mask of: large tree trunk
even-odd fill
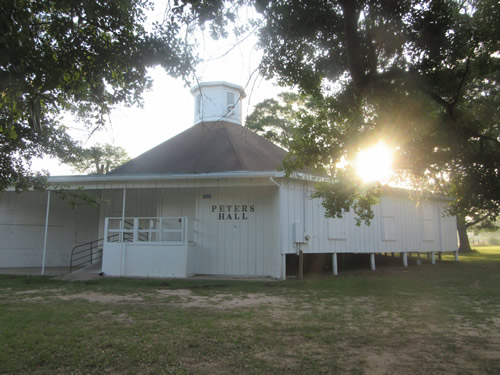
[[[472,251],[467,233],[466,226],[465,217],[461,216],[457,216],[457,226],[459,238],[459,251],[462,252],[470,252]]]

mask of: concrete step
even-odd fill
[[[58,278],[59,280],[74,281],[80,281],[93,280],[99,278],[101,272],[102,266],[102,262],[96,263],[80,268],[76,270],[71,273],[64,275]]]

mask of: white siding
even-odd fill
[[[281,277],[281,260],[279,242],[279,193],[276,185],[269,185],[269,181],[255,180],[233,186],[235,181],[228,183],[225,179],[219,181],[219,186],[200,187],[197,181],[193,181],[192,186],[152,189],[138,189],[126,188],[126,216],[187,216],[189,220],[189,241],[194,244],[193,253],[193,270],[194,274]],[[123,190],[105,190],[101,195],[109,201],[101,207],[101,229],[104,225],[103,219],[110,216],[120,217],[122,213]]]
[[[200,189],[198,194],[197,217],[197,240],[194,255],[194,274],[201,274],[280,277],[280,255],[278,239],[278,189],[271,187],[253,187],[239,188],[217,187],[219,188]],[[202,197],[209,194],[210,198]]]
[[[33,192],[26,192],[19,194],[12,192],[2,192],[0,198],[0,267],[36,267],[41,266],[43,247],[47,198],[47,193]],[[46,266],[69,266],[71,249],[76,245],[96,239],[98,228],[98,209],[87,206],[78,206],[75,210],[65,201],[61,200],[57,194],[52,193],[51,198],[47,242]]]
[[[447,202],[436,199],[431,199],[419,203],[402,194],[392,194],[382,196],[379,204],[373,207],[375,216],[369,227],[362,223],[360,227],[355,225],[355,216],[352,211],[344,214],[342,219],[325,217],[325,210],[321,204],[321,200],[310,198],[314,185],[295,180],[282,180],[281,185],[281,209],[283,214],[281,220],[282,229],[281,240],[281,247],[282,253],[295,253],[300,249],[307,253],[331,253],[408,252],[448,251],[457,250],[456,222],[454,217],[442,217],[443,209]],[[297,222],[304,223],[304,232],[310,235],[310,240],[303,244],[294,244],[292,226]]]

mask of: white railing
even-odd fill
[[[159,242],[180,243],[184,244],[188,242],[188,217],[183,217],[107,217],[105,220],[105,242]]]

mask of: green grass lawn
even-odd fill
[[[425,261],[423,265],[380,267],[375,273],[366,268],[342,273],[338,277],[328,276],[306,277],[305,281],[290,280],[285,282],[197,280],[117,279],[108,278],[87,282],[65,282],[46,277],[0,276],[0,373],[112,373],[196,373],[267,373],[306,374],[310,373],[405,374],[500,374],[500,247],[485,247],[470,255],[462,255],[458,264],[450,254],[434,266]]]

